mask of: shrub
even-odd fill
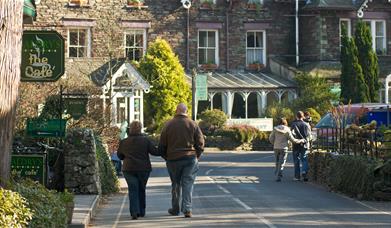
[[[307,108],[305,111],[309,112],[313,124],[317,124],[321,118],[321,115],[313,108]]]
[[[21,195],[16,192],[11,191],[0,188],[0,227],[27,227],[28,223],[32,218],[32,211],[27,207],[27,203],[25,199]]]
[[[28,227],[67,227],[67,217],[64,203],[61,199],[60,195],[55,191],[46,189],[44,186],[38,183],[27,179],[13,184],[12,190],[17,192],[25,198],[28,202],[28,206],[34,213],[31,221]]]
[[[114,193],[119,191],[119,181],[117,176],[116,175],[115,169],[111,161],[108,153],[103,145],[101,140],[99,136],[95,136],[96,146],[96,154],[99,166],[99,171],[100,181],[102,192],[102,194],[107,194]]]
[[[229,137],[234,140],[241,143],[251,143],[255,138],[259,136],[260,133],[258,129],[249,125],[234,125],[232,126],[226,127],[222,129],[217,131],[216,134],[219,135]]]
[[[272,104],[273,105],[268,106],[265,113],[267,117],[273,118],[273,125],[277,125],[278,123],[278,119],[283,117],[287,119],[288,122],[294,121],[295,115],[292,110],[284,105],[276,103]]]
[[[370,198],[373,193],[373,185],[375,180],[374,175],[374,169],[377,165],[376,162],[371,161],[364,157],[357,157],[346,155],[342,155],[334,158],[330,163],[328,179],[328,182],[333,189],[348,194],[352,196],[366,199]]]
[[[209,134],[209,133],[213,134],[214,131],[223,127],[227,120],[227,118],[226,114],[222,111],[217,109],[212,109],[214,110],[206,110],[200,114],[201,121],[200,122],[200,126],[202,130],[205,134]]]

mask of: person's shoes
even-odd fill
[[[191,218],[192,216],[192,212],[188,211],[189,212],[185,212],[184,215],[185,218]]]
[[[276,182],[281,182],[281,176],[279,176],[276,178]]]
[[[133,214],[131,214],[132,221],[133,220],[137,220],[138,218],[138,216]]]
[[[137,217],[145,217],[145,214],[137,214]]]
[[[304,183],[305,182],[309,181],[308,180],[307,174],[303,173],[302,175]]]
[[[296,181],[300,181],[300,178],[294,177],[293,180]]]
[[[169,210],[168,208],[168,213],[173,216],[178,216],[179,214],[179,212],[174,211],[171,207]]]

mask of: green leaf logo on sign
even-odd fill
[[[21,73],[21,81],[42,82],[50,82],[57,81],[64,73],[65,68],[64,65],[64,40],[62,36],[55,31],[24,31],[23,35],[22,50]]]
[[[199,100],[208,100],[207,82],[207,75],[203,74],[200,74],[196,76],[196,99]]]

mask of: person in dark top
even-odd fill
[[[120,159],[123,160],[123,165],[122,170],[128,186],[128,192],[130,204],[129,208],[132,219],[145,216],[146,200],[146,187],[149,176],[152,169],[149,154],[157,156],[160,155],[157,149],[149,139],[145,135],[141,134],[142,127],[140,122],[136,121],[133,121],[128,128],[128,138],[123,139],[120,143],[117,154]]]
[[[304,121],[304,113],[300,110],[296,115],[296,120],[292,122],[291,129],[293,134],[296,139],[304,139],[305,143],[298,144],[294,144],[292,152],[294,165],[294,176],[295,174],[294,180],[300,180],[300,172],[302,175],[303,181],[308,181],[307,173],[309,169],[308,165],[307,156],[307,150],[310,149],[311,133],[311,129],[308,123]],[[299,166],[301,162],[301,167]]]

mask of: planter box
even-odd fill
[[[248,70],[254,70],[258,71],[264,68],[265,67],[264,64],[260,64],[256,63],[257,64],[249,64],[247,67]]]
[[[202,64],[200,67],[201,69],[206,70],[214,70],[218,68],[217,64]]]

